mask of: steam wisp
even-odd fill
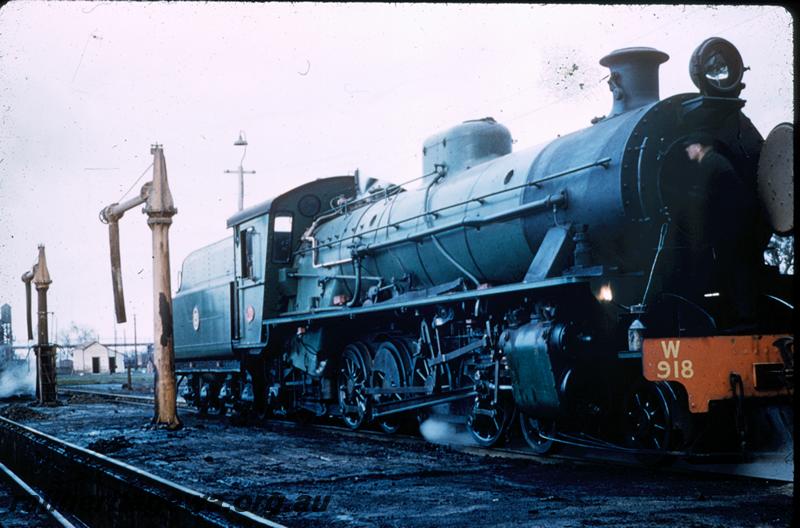
[[[420,432],[427,441],[432,443],[448,445],[473,446],[477,444],[470,434],[455,424],[446,421],[436,417],[430,417],[420,425]]]
[[[36,372],[35,363],[28,361],[13,361],[0,366],[0,398],[7,398],[17,396],[34,396],[36,379]]]

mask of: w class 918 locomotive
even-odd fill
[[[223,414],[231,407],[258,415],[306,413],[337,416],[353,430],[371,422],[390,434],[403,424],[440,412],[461,418],[478,444],[490,447],[503,439],[516,418],[531,449],[544,454],[566,440],[625,447],[641,453],[737,449],[760,442],[751,409],[786,406],[793,393],[791,278],[763,264],[763,250],[772,232],[792,232],[792,213],[774,193],[792,192],[791,125],[780,125],[766,143],[742,110],[743,64],[737,48],[720,37],[703,41],[691,58],[690,73],[699,91],[659,99],[658,68],[669,56],[649,47],[617,49],[599,62],[610,69],[611,111],[588,128],[515,153],[508,129],[491,118],[465,122],[424,141],[422,176],[402,185],[359,182],[358,174],[317,179],[228,218],[232,237],[195,251],[183,263],[181,286],[174,300],[175,350],[183,397],[206,412]],[[686,143],[700,131],[735,170],[719,177],[687,157]]]

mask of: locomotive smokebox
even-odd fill
[[[670,58],[667,54],[653,48],[645,47],[632,47],[616,50],[607,55],[600,60],[600,65],[610,68],[609,86],[613,96],[613,104],[610,117],[632,110],[659,100],[659,82],[658,71],[659,65]]]

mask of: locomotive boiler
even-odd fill
[[[228,218],[233,237],[196,251],[184,261],[181,286],[174,300],[175,349],[185,398],[207,412],[225,413],[230,408],[259,415],[299,413],[338,416],[352,429],[372,422],[388,433],[437,413],[461,419],[479,445],[494,446],[518,422],[531,449],[543,454],[565,442],[612,445],[644,454],[739,449],[763,441],[753,431],[751,407],[772,406],[785,422],[793,386],[791,279],[764,265],[762,253],[772,231],[787,233],[794,228],[775,191],[792,188],[792,176],[783,163],[763,163],[764,140],[743,111],[742,58],[730,42],[714,37],[699,45],[689,70],[700,92],[659,98],[658,68],[669,56],[649,47],[617,49],[599,61],[610,69],[611,111],[585,129],[515,153],[509,130],[491,118],[471,120],[432,136],[424,142],[422,175],[400,185],[359,181],[358,173],[312,181]],[[686,144],[699,132],[712,139],[710,146],[734,168],[736,181],[707,183],[717,177],[687,157]],[[725,236],[707,226],[721,223],[717,202],[744,205],[727,219]],[[772,157],[790,147],[784,124],[778,140],[767,142]]]

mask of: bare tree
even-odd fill
[[[68,327],[59,331],[57,338],[58,343],[64,347],[72,347],[84,344],[90,343],[99,339],[99,334],[92,328],[87,326],[83,326],[71,321]]]

